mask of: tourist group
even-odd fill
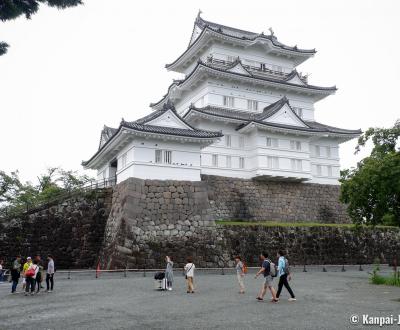
[[[271,293],[272,298],[270,302],[277,303],[284,285],[290,295],[289,301],[295,301],[296,299],[292,289],[289,284],[291,277],[289,262],[285,255],[285,251],[278,251],[277,256],[278,260],[276,265],[269,257],[267,252],[260,253],[260,259],[262,264],[258,272],[256,273],[255,278],[263,274],[264,279],[262,287],[256,299],[262,302],[268,289]],[[165,273],[156,273],[155,278],[160,284],[159,289],[171,291],[173,283],[173,262],[170,256],[166,256],[165,260],[167,264]],[[244,281],[247,271],[247,267],[240,256],[236,256],[235,259],[236,266],[235,267],[239,288],[239,293],[244,295],[245,291]],[[187,293],[194,293],[194,279],[195,265],[192,257],[187,257],[187,263],[184,267],[184,272],[187,284]],[[278,287],[277,291],[273,286],[273,277],[279,277]]]
[[[12,282],[11,293],[16,294],[20,278],[22,277],[22,292],[25,292],[25,296],[30,295],[38,294],[43,287],[42,283],[45,277],[46,285],[46,292],[52,292],[54,288],[54,284],[55,264],[52,256],[48,254],[47,258],[46,271],[45,270],[45,264],[39,255],[35,256],[33,259],[29,256],[23,263],[21,256],[18,255],[13,262],[11,270],[10,269],[11,277],[10,282]]]

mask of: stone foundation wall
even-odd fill
[[[192,255],[197,249],[201,249],[205,262],[212,262],[206,255],[210,249],[210,259],[214,256],[212,250],[216,236],[214,218],[208,199],[206,183],[202,182],[146,180],[131,178],[115,186],[113,196],[112,207],[105,231],[104,246],[101,258],[103,262],[103,267],[108,268],[142,267],[151,268],[159,266],[163,255],[167,253],[180,256],[183,261],[185,255]],[[202,247],[198,246],[201,241]]]
[[[230,180],[209,177],[201,182],[142,180],[131,178],[114,187],[113,204],[106,228],[102,256],[102,266],[106,268],[163,268],[165,255],[171,255],[178,266],[182,266],[188,256],[193,256],[198,267],[232,267],[232,257],[237,254],[242,255],[250,265],[258,265],[258,254],[264,250],[274,256],[279,249],[287,250],[293,263],[318,264],[325,263],[336,264],[372,263],[376,257],[391,261],[394,256],[400,257],[400,233],[398,229],[355,229],[336,227],[306,227],[228,226],[215,224],[217,204],[229,200],[230,195],[238,185],[244,192],[243,198],[251,205],[251,211],[257,212],[256,208],[257,202],[260,209],[267,209],[257,191],[265,191],[264,199],[271,194],[269,189],[282,189],[285,185],[251,183],[245,180]],[[221,210],[226,218],[233,217],[237,200],[230,204],[226,204]],[[334,187],[306,187],[300,193],[318,193],[318,189],[325,193]],[[218,184],[222,180],[218,190],[209,191]],[[250,202],[251,193],[255,193],[254,200]],[[313,213],[317,208],[318,203],[314,203]],[[295,197],[302,194],[292,192]],[[335,218],[328,222],[336,222]],[[229,191],[229,184],[233,185]]]
[[[54,256],[58,269],[79,268],[93,268],[97,262],[111,205],[111,188],[96,192],[94,191],[70,198],[56,205],[50,206],[29,214],[25,214],[0,224],[0,258],[5,259],[8,266],[17,253],[24,257],[40,255],[44,258],[50,253]]]
[[[339,202],[339,197],[340,187],[335,185],[328,185],[287,182],[261,181],[202,175],[202,180],[207,184],[208,190],[208,194],[216,219],[239,219],[286,222],[292,222],[351,223],[346,211],[346,206]]]
[[[259,264],[258,257],[261,251],[265,251],[275,258],[277,252],[281,249],[286,251],[292,263],[299,264],[371,264],[378,258],[382,263],[391,263],[396,257],[400,262],[400,228],[360,228],[360,229],[340,227],[292,227],[240,226],[219,226],[218,230],[223,240],[222,246],[233,255],[242,255],[249,264],[254,266]]]

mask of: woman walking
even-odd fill
[[[285,254],[284,251],[280,251],[277,253],[278,261],[278,274],[279,278],[278,289],[276,296],[276,297],[279,301],[279,297],[282,290],[283,286],[285,286],[289,293],[291,297],[287,300],[292,301],[296,301],[295,295],[294,294],[288,282],[291,278],[290,273],[288,260],[285,258]]]
[[[245,268],[244,264],[241,260],[241,258],[240,256],[236,256],[235,259],[236,265],[235,267],[237,275],[237,279],[239,284],[239,289],[240,289],[239,293],[242,294],[246,293],[245,292],[244,281],[245,271],[244,267]]]
[[[184,266],[185,276],[187,283],[187,293],[194,293],[194,272],[195,266],[191,257],[188,257],[187,260],[187,264]]]
[[[173,277],[173,263],[170,256],[166,256],[165,259],[167,263],[165,272],[165,276],[167,281],[167,290],[172,291]]]

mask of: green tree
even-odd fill
[[[22,186],[18,176],[18,172],[12,172],[8,176],[4,171],[0,171],[0,205],[5,203],[9,203],[16,198]]]
[[[37,178],[38,184],[34,185],[30,182],[22,183],[18,176],[18,172],[13,172],[9,175],[0,170],[0,216],[10,213],[15,213],[37,206],[41,204],[58,198],[67,193],[79,191],[83,185],[93,180],[86,175],[79,175],[73,171],[68,171],[55,167],[49,169]]]
[[[0,0],[0,21],[6,21],[15,19],[21,16],[25,16],[28,20],[33,15],[39,10],[40,4],[43,4],[60,9],[64,9],[69,7],[73,7],[82,4],[82,0]],[[6,42],[0,42],[0,56],[5,54],[9,46]]]
[[[358,163],[356,168],[347,169],[341,172],[341,201],[348,204],[348,212],[354,223],[359,224],[377,225],[380,224],[400,226],[400,152],[399,148],[400,128],[400,120],[398,120],[392,128],[370,128],[359,138],[356,153],[370,141],[374,144],[370,155]]]

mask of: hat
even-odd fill
[[[27,257],[27,260],[31,260],[32,258],[31,257]]]

